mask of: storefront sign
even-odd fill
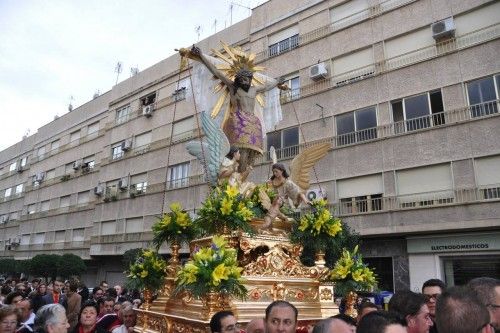
[[[500,233],[496,232],[486,233],[463,234],[440,236],[418,237],[412,237],[407,239],[407,245],[408,253],[424,253],[447,252],[468,252],[487,251],[500,250]]]

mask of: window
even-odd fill
[[[101,227],[101,235],[111,235],[116,234],[116,222],[114,221],[110,221],[106,222],[102,222]]]
[[[84,228],[79,228],[77,229],[73,229],[73,233],[72,238],[73,241],[84,241]]]
[[[441,92],[439,89],[425,94],[414,96],[391,102],[395,134],[407,131],[411,131],[445,124],[445,120],[443,112],[444,110]]]
[[[172,94],[174,101],[178,101],[182,100],[186,98],[187,92],[190,88],[190,77],[188,77],[183,79],[174,85],[174,91]]]
[[[95,122],[95,123],[88,125],[87,132],[87,136],[92,136],[98,133],[99,127],[99,122]]]
[[[337,182],[337,188],[340,205],[339,210],[339,214],[345,214],[362,213],[382,210],[382,203],[383,183],[381,174],[374,174],[376,175],[371,175],[339,180]]]
[[[56,140],[52,142],[51,145],[51,151],[55,151],[55,150],[59,149],[60,145],[60,140]]]
[[[189,162],[175,165],[168,168],[168,175],[167,180],[168,178],[167,187],[169,189],[173,189],[188,186],[189,184],[189,178],[190,166]]]
[[[46,178],[47,180],[55,178],[55,169],[50,169],[52,170],[48,170],[46,173]]]
[[[126,225],[125,229],[126,233],[136,233],[143,232],[143,218],[141,217],[137,218],[132,218],[126,219]]]
[[[120,108],[116,110],[116,118],[115,120],[117,124],[119,124],[125,122],[129,119],[131,111],[130,105],[126,105],[126,106]]]
[[[55,243],[60,243],[65,241],[65,235],[66,231],[65,230],[55,231]]]
[[[496,199],[500,198],[500,155],[492,156],[480,158],[476,159],[474,164],[475,168],[476,180],[477,184],[480,189],[480,193],[482,193],[484,199]]]
[[[489,5],[480,7],[479,8],[461,15],[454,16],[454,21],[456,29],[456,35],[459,36],[491,26],[498,24],[498,14],[500,11],[500,2],[493,1]]]
[[[111,150],[112,160],[123,158],[124,152],[122,149],[122,142],[121,142],[117,144],[116,144],[111,147]]]
[[[297,24],[293,26],[286,29],[276,33],[269,37],[269,46],[268,48],[269,56],[275,56],[288,51],[295,48],[299,46],[299,28]]]
[[[467,88],[471,117],[480,117],[495,113],[498,113],[498,104],[496,100],[500,98],[500,75],[496,75],[496,76],[484,78],[467,83]]]
[[[282,102],[286,102],[292,100],[294,100],[300,98],[300,76],[296,76],[285,80],[284,83],[286,84],[289,89],[284,91],[280,89],[280,97]]]
[[[71,133],[70,136],[70,143],[71,145],[75,145],[79,143],[80,135],[80,130],[78,130],[76,131]]]
[[[68,196],[64,196],[60,198],[60,207],[62,208],[71,206],[70,205],[70,195],[66,195]]]
[[[152,133],[153,132],[149,131],[136,136],[135,139],[135,146],[140,149],[141,147],[144,148],[145,148],[151,143]]]
[[[385,57],[389,61],[388,65],[391,66],[392,64],[391,58],[402,56],[406,54],[435,44],[435,40],[433,39],[432,34],[428,27],[406,34],[384,42],[385,48]],[[410,54],[407,56],[415,56]]]
[[[23,167],[26,166],[28,157],[27,156],[23,157],[20,161],[20,165]]]
[[[334,29],[339,29],[350,25],[364,19],[368,17],[370,13],[366,10],[370,7],[369,6],[368,0],[352,0],[340,5],[335,7],[330,10],[331,21],[333,24]]]
[[[146,172],[141,174],[131,176],[131,194],[136,195],[140,195],[146,193],[147,185],[147,176]]]
[[[267,149],[268,151],[272,145],[276,150],[276,152],[278,159],[293,157],[299,153],[299,144],[298,127],[295,127],[273,132],[267,134]],[[270,156],[267,157],[270,159]]]
[[[333,59],[333,75],[335,78],[335,84],[338,86],[354,82],[371,76],[375,73],[374,60],[374,55],[371,47],[342,56]]]
[[[5,191],[4,197],[6,198],[11,196],[12,190],[12,188],[7,188]]]
[[[156,93],[153,93],[149,95],[140,99],[142,107],[143,106],[145,106],[150,105],[155,103],[156,97]]]
[[[50,206],[50,200],[46,200],[41,202],[41,207],[40,211],[44,212],[49,210]]]
[[[377,121],[376,106],[370,107],[336,116],[337,138],[337,145],[339,146],[377,138]]]
[[[65,165],[65,174],[70,174],[75,171],[77,171],[73,169],[74,162],[72,162]]]
[[[37,233],[34,235],[33,244],[44,244],[45,238],[45,233]]]
[[[398,194],[398,198],[402,208],[425,206],[449,203],[453,203],[453,188],[450,164],[442,164],[430,166],[396,171],[396,178]]]
[[[77,202],[78,205],[84,205],[88,203],[90,195],[89,197],[90,192],[88,191],[83,191],[85,192],[80,192],[78,193]]]
[[[194,117],[191,117],[184,119],[177,122],[173,123],[173,136],[172,140],[175,141],[179,141],[191,138],[193,136],[194,122]]]
[[[36,212],[36,203],[34,203],[27,206],[27,213],[28,215],[33,214]]]
[[[15,171],[17,166],[17,162],[13,162],[15,163],[10,164],[9,168],[9,172]]]
[[[29,234],[24,234],[26,235],[22,235],[20,242],[20,245],[29,245],[30,243],[30,238],[31,238]]]
[[[38,148],[37,153],[37,157],[40,159],[44,158],[45,150],[45,146]]]
[[[15,192],[16,196],[17,194],[21,194],[23,191],[23,184],[20,184],[16,186]]]
[[[83,159],[82,170],[83,171],[85,172],[90,170],[94,168],[95,166],[95,156],[93,155],[89,156],[88,156]]]

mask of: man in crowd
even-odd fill
[[[338,318],[331,317],[331,318],[324,319],[318,322],[314,327],[312,332],[315,333],[352,333],[356,332],[355,326],[349,324],[343,320]]]
[[[438,300],[436,307],[436,322],[439,333],[471,333],[475,332],[482,333],[491,333],[490,318],[488,311],[485,305],[481,303],[477,296],[471,290],[464,287],[453,287],[444,292]]]
[[[92,292],[92,297],[95,303],[96,302],[97,302],[100,297],[101,299],[104,295],[104,292],[102,288],[100,287],[95,287]]]
[[[254,319],[249,322],[246,327],[246,333],[264,333],[265,331],[265,323],[264,319],[260,318],[258,319]]]
[[[266,333],[292,333],[296,332],[298,313],[297,308],[292,304],[286,301],[279,300],[273,302],[266,308],[265,315],[265,323]]]
[[[433,324],[430,315],[429,310],[426,303],[426,299],[424,295],[415,293],[409,290],[401,291],[394,294],[389,303],[389,311],[393,311],[399,314],[406,320],[408,333],[428,333]]]
[[[477,295],[479,299],[487,308],[489,312],[490,316],[490,322],[497,332],[500,332],[500,280],[498,279],[486,277],[479,278],[475,278],[469,282],[468,287],[472,289]]]
[[[366,302],[362,302],[358,310],[358,315],[356,319],[357,325],[365,315],[371,312],[377,311],[378,309],[377,305],[369,301],[364,301]]]
[[[68,321],[70,325],[70,331],[72,331],[76,326],[78,322],[79,318],[78,318],[82,303],[82,298],[77,292],[78,285],[76,281],[71,281],[66,284],[68,309],[66,313]]]
[[[422,294],[426,297],[427,303],[426,303],[429,309],[430,316],[433,322],[433,326],[429,330],[430,333],[438,333],[436,324],[435,326],[436,303],[439,296],[446,290],[446,286],[444,282],[438,279],[430,279],[425,282],[422,286]]]
[[[407,333],[406,327],[405,329],[406,324],[405,320],[395,313],[392,313],[384,311],[373,311],[363,316],[363,317],[360,321],[357,328],[357,333]]]
[[[237,322],[233,312],[229,311],[219,311],[213,315],[210,321],[210,328],[212,333],[234,333],[239,332],[239,326]]]
[[[63,293],[62,295],[61,290],[64,285],[62,281],[58,279],[57,279],[53,281],[52,291],[48,291],[46,295],[44,296],[43,297],[44,304],[51,304],[56,303],[63,305],[66,310],[68,306],[67,302],[67,298]]]
[[[121,304],[121,308],[118,315],[120,319],[123,324],[117,328],[113,329],[111,333],[133,333],[135,324],[136,326],[136,321],[137,317],[135,312],[131,303],[126,301]]]
[[[30,299],[24,299],[17,303],[16,306],[19,310],[20,308],[21,318],[21,326],[15,331],[18,333],[29,333],[33,332],[33,328],[35,319],[35,315],[33,311],[32,303]]]

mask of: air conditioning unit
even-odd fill
[[[81,161],[75,161],[74,163],[73,161],[73,166],[72,166],[74,170],[78,170],[81,167],[82,163]]]
[[[454,37],[455,33],[455,27],[453,17],[450,17],[443,20],[431,24],[431,28],[434,40],[441,40],[441,39]]]
[[[0,221],[3,223],[5,223],[9,221],[9,215],[5,215],[3,216],[2,216]]]
[[[121,145],[121,149],[124,151],[127,151],[131,149],[132,147],[132,140],[128,139],[124,141],[123,141]]]
[[[40,172],[36,174],[35,177],[35,181],[38,182],[42,182],[44,178],[45,174],[44,172]]]
[[[18,173],[20,173],[24,171],[24,166],[23,166],[20,164],[19,164],[16,169]]]
[[[328,71],[325,63],[319,63],[314,65],[309,68],[309,77],[313,80],[319,80],[326,79],[328,76]]]
[[[94,189],[94,194],[98,196],[101,196],[104,192],[104,186],[102,185],[97,185]]]
[[[143,109],[142,114],[147,117],[148,117],[148,118],[152,116],[152,112],[154,111],[154,107],[153,104],[149,104],[151,105],[144,106]]]
[[[127,190],[128,186],[128,178],[124,177],[125,178],[121,178],[118,183],[118,188],[123,191],[126,190]]]
[[[306,196],[306,197],[309,201],[316,200],[324,198],[326,198],[326,191],[323,189],[315,188],[307,191]]]

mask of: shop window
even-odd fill
[[[377,138],[377,118],[376,109],[375,106],[336,116],[337,136],[337,145],[339,146]]]
[[[393,257],[363,257],[363,261],[371,268],[376,272],[378,285],[378,289],[381,290],[394,292],[394,278]]]

